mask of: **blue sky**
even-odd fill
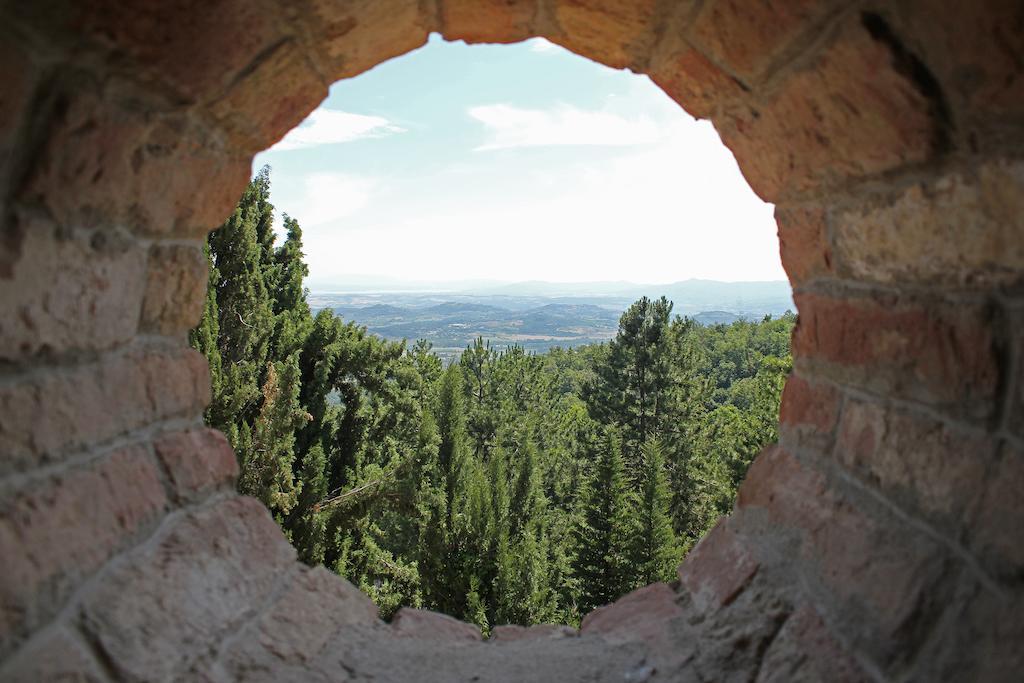
[[[336,83],[322,106],[273,148],[257,156],[255,167],[271,164],[275,208],[296,217],[303,227],[312,288],[341,285],[367,275],[410,281],[490,280],[575,282],[605,280],[664,283],[691,278],[730,280],[783,279],[771,206],[755,197],[709,123],[695,121],[645,77],[600,66],[540,39],[508,46],[467,46],[433,37],[425,47],[385,63],[358,77]]]

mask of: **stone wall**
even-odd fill
[[[993,681],[1017,679],[1024,664],[1024,266],[1024,6],[1015,0],[854,2],[698,0],[41,0],[0,5],[0,590],[1,680],[379,680]],[[777,205],[780,247],[801,316],[793,340],[795,367],[782,400],[781,441],[755,460],[735,507],[681,565],[678,583],[652,585],[586,617],[579,633],[558,628],[501,629],[486,643],[472,627],[430,612],[404,611],[391,625],[380,622],[367,598],[328,571],[302,567],[264,508],[233,493],[236,463],[224,438],[200,423],[210,384],[204,359],[187,347],[186,332],[199,318],[205,285],[203,235],[229,213],[247,181],[253,153],[274,143],[318,105],[330,84],[423,44],[431,31],[473,42],[510,42],[540,35],[599,62],[648,74],[688,112],[712,120],[757,194]]]

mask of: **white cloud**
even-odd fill
[[[347,142],[363,138],[384,136],[405,132],[404,128],[394,125],[384,117],[355,114],[338,110],[317,109],[297,127],[291,131],[268,151],[284,151]]]
[[[523,147],[567,145],[627,146],[655,143],[662,137],[661,127],[647,116],[627,117],[608,111],[582,109],[567,105],[562,105],[546,110],[521,108],[505,104],[474,106],[468,109],[469,116],[483,123],[489,134],[488,140],[475,149],[478,151]]]
[[[353,215],[369,205],[380,189],[380,181],[374,178],[343,173],[322,172],[310,174],[304,177],[302,185],[302,200],[288,211],[306,229],[334,222]]]

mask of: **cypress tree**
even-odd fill
[[[635,536],[631,564],[639,584],[644,585],[658,581],[670,580],[680,559],[672,526],[670,510],[671,494],[664,468],[664,457],[660,443],[655,439],[651,439],[642,447],[643,467],[641,482],[641,492],[637,508],[637,532]]]

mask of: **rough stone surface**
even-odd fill
[[[145,251],[119,233],[80,231],[62,236],[52,224],[25,221],[19,256],[12,269],[13,282],[0,289],[0,360],[13,361],[26,359],[41,354],[59,354],[75,350],[104,350],[130,341],[136,334],[145,276]]]
[[[482,636],[478,627],[465,623],[446,615],[422,609],[402,608],[395,615],[391,624],[393,634],[400,637],[434,640],[456,643],[481,641]]]
[[[215,645],[244,625],[259,607],[269,601],[282,577],[294,570],[295,554],[266,510],[256,499],[235,497],[172,521],[157,540],[120,559],[104,582],[84,599],[84,626],[113,661],[120,676],[132,680],[182,680],[193,666],[200,666]]]
[[[0,42],[0,80],[4,85],[0,97],[0,186],[5,193],[9,181],[13,158],[26,115],[29,110],[39,75],[37,70],[21,46],[7,35]],[[4,276],[2,262],[0,258],[0,277]]]
[[[803,605],[790,615],[765,653],[756,683],[816,683],[820,682],[841,683],[867,682],[872,680],[839,644],[814,608],[809,605]]]
[[[442,0],[441,7],[443,34],[446,40],[463,40],[469,43],[501,43],[516,42],[534,36],[533,24],[538,11],[538,0]]]
[[[1002,576],[1019,578],[1024,570],[1024,548],[1020,542],[1021,530],[1024,526],[1024,497],[1019,494],[1024,483],[1024,453],[1021,449],[1006,445],[1002,449],[997,462],[991,467],[988,478],[984,485],[984,492],[976,514],[970,519],[968,545],[981,555],[987,566]]]
[[[716,114],[722,105],[736,100],[744,94],[745,90],[738,82],[712,63],[708,58],[688,44],[683,44],[667,56],[656,59],[650,71],[651,79],[691,115],[697,118],[709,118]]]
[[[209,370],[204,357],[191,349],[140,348],[105,356],[95,362],[19,376],[0,384],[0,474],[55,462],[90,445],[101,444],[157,421],[178,417],[193,416],[200,412],[210,401]]]
[[[154,443],[155,452],[168,474],[173,493],[177,500],[184,502],[204,499],[214,492],[230,488],[236,481],[238,474],[238,464],[233,450],[222,433],[211,428],[196,428],[167,434],[157,438]]]
[[[652,24],[656,17],[658,3],[654,0],[636,0],[627,4],[616,0],[559,0],[555,5],[555,17],[562,33],[547,37],[567,48],[613,68],[637,67],[645,64],[650,55],[654,40]]]
[[[793,373],[789,377],[784,388],[780,408],[780,432],[784,442],[810,446],[828,450],[831,445],[840,410],[841,395],[835,387],[825,383],[810,383],[800,375]]]
[[[845,181],[878,174],[907,164],[923,162],[932,156],[940,128],[932,113],[932,103],[895,64],[891,46],[873,37],[860,21],[851,19],[832,44],[815,63],[785,79],[775,94],[762,105],[748,105],[742,112],[732,113],[716,125],[726,145],[732,150],[753,190],[766,201],[777,201],[793,195],[819,192]]]
[[[181,334],[196,326],[201,316],[206,297],[206,289],[209,267],[201,245],[168,245],[156,244],[149,251],[145,292],[142,311],[141,328],[143,332],[167,335]]]
[[[680,582],[690,593],[698,609],[704,612],[714,611],[727,606],[750,584],[761,565],[748,549],[749,541],[738,534],[728,518],[722,518],[687,556],[678,571]]]
[[[562,625],[543,624],[528,627],[513,625],[500,625],[493,628],[489,639],[496,642],[528,641],[539,639],[557,639],[575,637],[579,634],[575,629]]]
[[[785,208],[780,206],[776,208],[775,216],[777,221],[781,260],[791,283],[796,289],[817,278],[827,278],[834,274],[832,249],[827,234],[825,211],[819,208]]]
[[[0,678],[8,683],[38,683],[42,681],[54,681],[84,683],[105,683],[107,679],[100,666],[81,638],[74,635],[65,628],[58,629],[42,634],[27,645],[0,670]]]
[[[776,54],[799,34],[815,26],[817,20],[826,14],[832,3],[818,0],[771,0],[755,3],[747,3],[736,0],[716,0],[704,4],[691,29],[693,40],[718,62],[726,65],[748,83],[764,71]]]
[[[39,482],[29,482],[14,490],[5,490],[0,515],[0,553],[5,559],[5,568],[0,583],[0,631],[6,652],[19,636],[55,613],[75,588],[105,563],[114,553],[142,530],[157,520],[168,503],[155,464],[142,446],[123,448],[100,460]]]
[[[609,643],[626,643],[636,641],[654,642],[667,636],[667,623],[684,614],[683,609],[677,604],[675,592],[665,583],[655,583],[630,593],[610,605],[598,608],[583,618],[579,633],[586,635],[599,635]]]
[[[816,369],[839,381],[886,395],[918,401],[944,410],[959,417],[982,420],[993,415],[1002,367],[994,329],[994,312],[989,305],[920,300],[884,294],[840,298],[797,292],[794,297],[801,316],[794,332],[792,346],[798,369],[805,366],[809,375]]]
[[[833,220],[836,234],[836,254],[843,273],[853,279],[890,283],[933,284],[977,288],[1018,284],[1024,269],[1024,164],[995,163],[942,176],[936,180],[914,184],[891,200],[887,198],[860,208],[835,213]]]

